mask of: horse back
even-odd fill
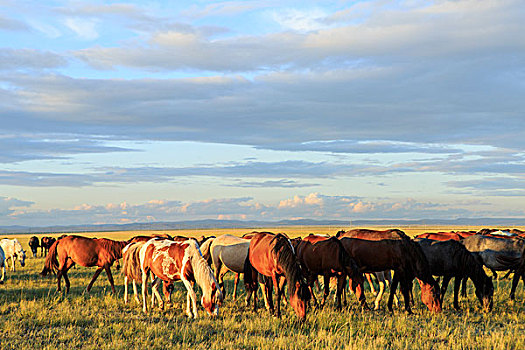
[[[249,260],[253,267],[260,273],[266,276],[272,276],[276,273],[283,273],[282,269],[278,266],[276,257],[272,250],[273,248],[272,242],[276,235],[268,233],[256,233],[250,241],[249,252]]]
[[[408,236],[402,231],[397,229],[384,230],[384,231],[365,229],[355,229],[344,232],[340,232],[338,237],[341,238],[345,237],[349,238],[353,238],[367,240],[379,241],[380,240],[401,240]]]
[[[189,280],[193,280],[192,275],[191,264],[187,264],[189,257],[186,253],[186,249],[190,244],[183,242],[179,242],[163,239],[154,239],[147,242],[141,249],[141,264],[144,272],[150,271],[164,281],[169,282],[180,280],[182,276]]]
[[[405,242],[397,239],[391,240],[370,240],[344,237],[340,240],[346,250],[360,268],[361,272],[374,272],[394,269],[404,266],[409,263],[409,258]]]

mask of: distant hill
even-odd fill
[[[379,219],[367,220],[319,220],[307,219],[272,221],[215,220],[211,219],[205,220],[182,221],[174,222],[159,222],[120,224],[88,225],[70,225],[39,227],[19,226],[0,226],[0,234],[18,233],[85,232],[150,230],[160,231],[165,230],[188,229],[238,228],[254,228],[296,226],[335,226],[343,228],[359,226],[387,226],[392,227],[416,225],[457,226],[483,226],[487,227],[498,226],[506,226],[510,227],[519,226],[525,226],[525,218],[459,218],[449,220],[439,219],[400,220],[388,219],[383,220]]]

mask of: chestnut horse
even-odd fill
[[[439,286],[432,276],[428,262],[423,252],[420,247],[400,230],[391,230],[382,234],[386,237],[400,237],[396,239],[370,240],[342,237],[341,241],[349,254],[356,262],[359,267],[361,272],[371,272],[389,270],[394,270],[394,275],[390,290],[390,294],[388,302],[388,307],[391,312],[395,292],[399,282],[405,303],[405,309],[410,315],[412,312],[410,306],[410,292],[412,288],[412,282],[414,278],[418,278],[421,286],[421,297],[424,304],[432,311],[437,312],[441,312],[441,302],[439,294]],[[381,235],[377,233],[373,233],[376,238]]]
[[[430,239],[436,241],[443,241],[452,240],[459,241],[464,238],[460,235],[454,232],[439,232],[437,233],[426,233],[420,234],[414,237],[415,238]]]
[[[70,268],[76,264],[86,267],[99,266],[86,289],[88,293],[102,270],[105,270],[113,293],[115,293],[114,283],[110,268],[114,262],[122,257],[122,250],[128,243],[128,241],[118,241],[102,238],[90,238],[73,235],[68,235],[61,238],[54,243],[49,250],[41,275],[45,276],[49,273],[57,271],[57,277],[58,291],[61,291],[61,279],[63,275],[66,285],[66,293],[68,293],[70,288],[70,282],[67,273]]]
[[[289,239],[283,234],[276,234],[265,232],[255,233],[250,242],[248,256],[245,262],[244,271],[245,284],[247,292],[257,292],[257,287],[258,273],[265,277],[264,295],[271,312],[273,312],[272,285],[276,289],[277,295],[276,303],[277,307],[276,316],[280,317],[280,307],[284,286],[281,288],[281,279],[285,279],[288,284],[289,301],[299,319],[304,322],[306,315],[306,304],[311,296],[293,247]],[[257,310],[257,299],[254,295],[254,310]]]
[[[209,314],[214,316],[218,315],[218,305],[222,300],[222,294],[210,268],[200,252],[199,247],[196,241],[191,239],[181,242],[164,239],[154,238],[146,242],[140,249],[139,256],[142,279],[143,311],[147,313],[146,292],[146,287],[150,272],[166,284],[170,284],[178,280],[182,281],[187,290],[187,305],[186,312],[189,318],[198,316],[196,304],[196,295],[191,284],[195,282],[200,286],[203,292],[201,303],[204,308]],[[152,288],[152,296],[153,300],[157,298],[162,308],[163,302],[157,289],[159,284],[155,281]],[[138,263],[135,259],[134,266]]]
[[[345,274],[349,275],[353,283],[359,283],[363,277],[358,271],[358,267],[355,262],[348,254],[338,238],[335,237],[320,239],[315,243],[310,242],[315,239],[310,235],[308,239],[300,240],[296,246],[297,257],[304,269],[309,287],[314,301],[314,305],[317,305],[317,301],[313,292],[313,284],[317,279],[318,275],[322,275],[324,279],[324,290],[322,306],[324,306],[326,299],[329,294],[329,283],[330,277],[336,276],[340,276]],[[341,309],[341,296],[344,283],[344,279],[339,279],[337,287],[336,300],[336,308]],[[364,303],[364,295],[360,289],[356,295],[360,301]]]

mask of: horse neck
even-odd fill
[[[484,282],[488,277],[485,272],[482,265],[474,259],[470,252],[464,251],[461,260],[461,264],[464,270],[466,275],[472,280],[476,288],[478,288],[482,286]]]
[[[196,243],[192,241],[186,241],[189,245],[186,249],[193,272],[196,283],[202,288],[203,294],[207,295],[211,295],[213,289],[213,285],[214,281],[216,287],[218,285],[209,266],[206,261],[203,257]]]
[[[296,284],[301,279],[300,272],[300,268],[294,251],[290,241],[286,237],[282,236],[277,236],[275,239],[275,245],[272,250],[276,254],[278,262],[280,266],[284,271],[285,277],[288,283],[289,287],[290,294],[295,294]]]

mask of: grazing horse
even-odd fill
[[[86,289],[88,293],[102,270],[105,270],[113,292],[115,294],[115,289],[113,279],[111,272],[111,267],[115,261],[122,258],[122,250],[128,243],[128,241],[118,241],[102,238],[89,238],[80,236],[70,235],[61,238],[52,245],[47,256],[41,275],[45,276],[49,273],[57,270],[57,279],[58,291],[61,291],[61,279],[63,275],[66,285],[66,293],[68,293],[70,288],[70,284],[67,272],[73,265],[78,264],[85,267],[90,267],[97,266],[98,268],[92,278]]]
[[[169,284],[181,279],[187,290],[187,305],[186,312],[189,318],[198,316],[196,304],[196,295],[192,286],[192,282],[196,282],[201,288],[203,292],[201,303],[204,308],[209,314],[214,316],[218,315],[219,302],[222,301],[222,294],[210,268],[204,259],[195,240],[188,240],[180,242],[163,239],[153,238],[145,243],[140,249],[138,254],[142,277],[143,311],[147,313],[146,296],[146,287],[150,272],[164,282]],[[163,302],[157,289],[158,283],[154,282],[152,289],[152,298],[157,298],[162,308]],[[134,260],[135,266],[138,262]]]
[[[233,300],[235,300],[239,279],[239,274],[244,273],[244,264],[247,257],[250,244],[249,240],[241,238],[229,234],[225,234],[214,239],[209,246],[209,253],[213,266],[214,266],[215,276],[224,295],[226,294],[224,283],[224,276],[229,270],[235,273],[234,287],[233,292]]]
[[[40,247],[40,243],[38,237],[36,236],[32,236],[29,241],[28,245],[30,246],[33,256],[34,257],[36,257],[38,252],[38,248]]]
[[[444,276],[441,291],[441,301],[442,303],[446,292],[448,284],[452,277],[455,277],[454,288],[454,307],[457,311],[460,309],[458,297],[461,281],[464,278],[469,278],[473,281],[476,288],[476,295],[482,306],[485,311],[490,311],[492,307],[494,288],[491,278],[486,275],[482,263],[477,260],[462,244],[454,240],[438,241],[423,238],[419,238],[415,240],[421,247],[429,263],[432,275],[437,276]]]
[[[484,235],[477,234],[464,239],[461,243],[465,246],[467,250],[479,257],[484,265],[492,271],[495,277],[497,277],[496,271],[515,270],[510,293],[510,299],[514,301],[515,295],[515,291],[521,277],[525,282],[525,242],[520,239],[510,239],[492,237]]]
[[[21,266],[24,267],[25,265],[25,261],[26,255],[20,243],[17,239],[0,239],[0,245],[4,251],[5,257],[5,262],[6,268],[8,264],[7,262],[9,258],[11,258],[12,266],[12,271],[15,271],[15,259],[19,260]]]
[[[306,304],[310,297],[310,293],[302,271],[293,247],[289,239],[283,234],[276,234],[265,232],[255,233],[250,242],[248,256],[245,262],[244,271],[246,291],[257,292],[257,286],[258,274],[265,276],[265,286],[263,295],[265,296],[271,312],[273,312],[272,283],[274,288],[276,289],[277,297],[276,303],[277,307],[276,315],[280,318],[280,314],[281,295],[283,294],[284,284],[281,284],[281,279],[285,279],[288,284],[289,299],[290,303],[300,320],[304,321],[306,317]],[[254,296],[254,311],[257,307],[257,298]]]
[[[56,238],[52,237],[42,237],[41,240],[41,255],[46,257],[52,245],[56,242]]]
[[[400,239],[369,240],[343,237],[341,241],[349,254],[356,262],[359,267],[361,272],[372,272],[390,270],[394,270],[394,274],[389,296],[388,305],[389,310],[392,311],[392,305],[395,293],[399,282],[405,303],[405,309],[410,315],[412,312],[410,306],[410,292],[412,288],[412,280],[417,277],[420,282],[421,288],[421,297],[424,304],[432,311],[437,312],[441,312],[441,302],[439,294],[439,286],[432,276],[428,262],[423,252],[420,247],[401,231],[397,230],[396,234]],[[388,238],[392,232],[388,232],[384,234]]]
[[[326,299],[330,292],[329,287],[330,277],[348,274],[354,283],[359,283],[363,277],[359,272],[358,267],[355,262],[348,254],[337,237],[326,238],[323,240],[318,240],[315,244],[308,240],[300,240],[296,246],[297,257],[303,267],[303,271],[307,277],[307,280],[315,305],[317,305],[317,301],[313,292],[313,284],[317,279],[318,275],[322,275],[324,279],[324,290],[322,306],[324,306]],[[336,308],[341,309],[341,297],[344,281],[344,279],[339,279],[336,296]],[[358,299],[362,294],[360,292]],[[361,299],[365,299],[363,295]]]
[[[2,276],[0,280],[0,284],[4,284],[3,283],[5,279],[6,273],[5,254],[1,246],[0,247],[0,268],[2,268]]]

